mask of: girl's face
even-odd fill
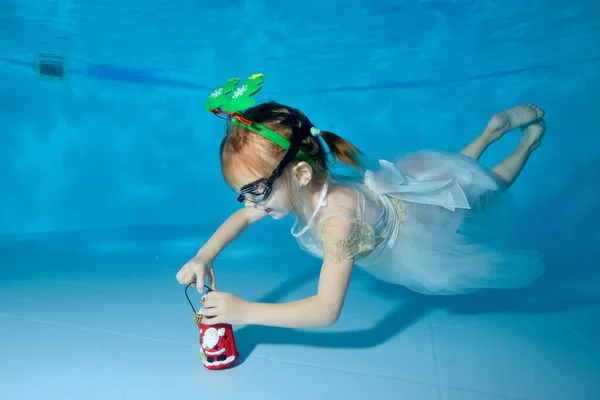
[[[291,209],[288,204],[286,192],[281,183],[281,179],[277,179],[274,184],[273,189],[268,197],[263,201],[256,203],[247,200],[243,203],[247,207],[253,207],[264,211],[275,220],[281,219],[288,215],[291,211]]]
[[[264,200],[256,203],[247,199],[243,203],[245,207],[253,207],[260,210],[264,210],[268,215],[277,220],[281,219],[288,215],[292,210],[288,201],[288,195],[283,181],[284,177],[283,176],[275,180],[272,190],[268,197]],[[263,178],[250,173],[244,173],[237,176],[236,182],[233,189],[239,194],[242,187],[247,184]]]

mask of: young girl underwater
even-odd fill
[[[361,182],[335,178],[329,171],[324,141],[334,158],[347,165],[360,168],[359,150],[336,134],[319,129],[299,110],[272,101],[257,105],[250,96],[260,90],[264,75],[255,73],[236,88],[240,79],[232,79],[209,95],[205,108],[216,115],[227,115],[227,130],[220,147],[222,173],[228,185],[237,192],[237,200],[245,206],[231,215],[196,254],[177,274],[178,283],[187,284],[196,280],[199,291],[206,277],[212,290],[207,294],[202,312],[208,323],[254,324],[292,328],[326,326],[336,322],[343,306],[354,264],[379,279],[423,294],[442,295],[464,294],[483,289],[509,289],[529,286],[543,273],[544,265],[535,253],[507,248],[504,242],[510,239],[510,222],[515,217],[503,193],[512,185],[534,150],[538,148],[545,130],[544,111],[533,105],[520,105],[495,115],[480,134],[459,153],[436,151],[420,151],[403,155],[393,162],[381,160],[379,171],[367,170]],[[277,304],[249,302],[234,295],[216,290],[213,261],[226,246],[252,224],[268,216],[278,220],[290,213],[297,217],[291,231],[302,249],[323,260],[316,294],[300,300]],[[488,172],[477,161],[489,145],[516,128],[521,128],[522,138],[515,152]]]

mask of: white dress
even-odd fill
[[[375,277],[387,282],[402,285],[418,293],[442,295],[463,294],[486,288],[499,289],[519,288],[531,285],[544,271],[544,265],[537,253],[508,247],[516,217],[504,184],[496,175],[482,167],[477,161],[458,153],[447,153],[440,151],[420,151],[399,157],[394,163],[380,159],[380,171],[366,171],[363,182],[339,183],[356,189],[358,207],[346,213],[328,211],[329,184],[324,186],[319,206],[305,225],[297,219],[292,231],[302,249],[322,259],[327,252],[331,259],[354,258],[356,264]],[[333,237],[327,230],[325,222],[332,218],[352,225],[352,234],[346,239]]]

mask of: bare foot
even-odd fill
[[[504,134],[517,128],[522,127],[542,118],[545,113],[542,109],[532,104],[523,104],[511,108],[493,116],[486,127],[483,134],[488,136],[491,141],[496,141]]]
[[[522,128],[522,138],[519,147],[526,151],[530,154],[535,150],[541,145],[543,136],[546,130],[545,120],[541,119],[523,127]]]

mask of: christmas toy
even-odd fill
[[[231,367],[239,359],[239,354],[236,346],[233,329],[231,325],[226,323],[211,325],[204,324],[203,320],[211,318],[202,315],[202,307],[196,311],[187,293],[188,287],[196,282],[192,282],[186,286],[185,292],[187,299],[195,314],[194,320],[198,326],[200,334],[199,342],[201,358],[205,367],[210,370],[217,370]],[[204,285],[207,290],[205,294],[201,297],[201,303],[204,303],[206,296],[212,289]]]

